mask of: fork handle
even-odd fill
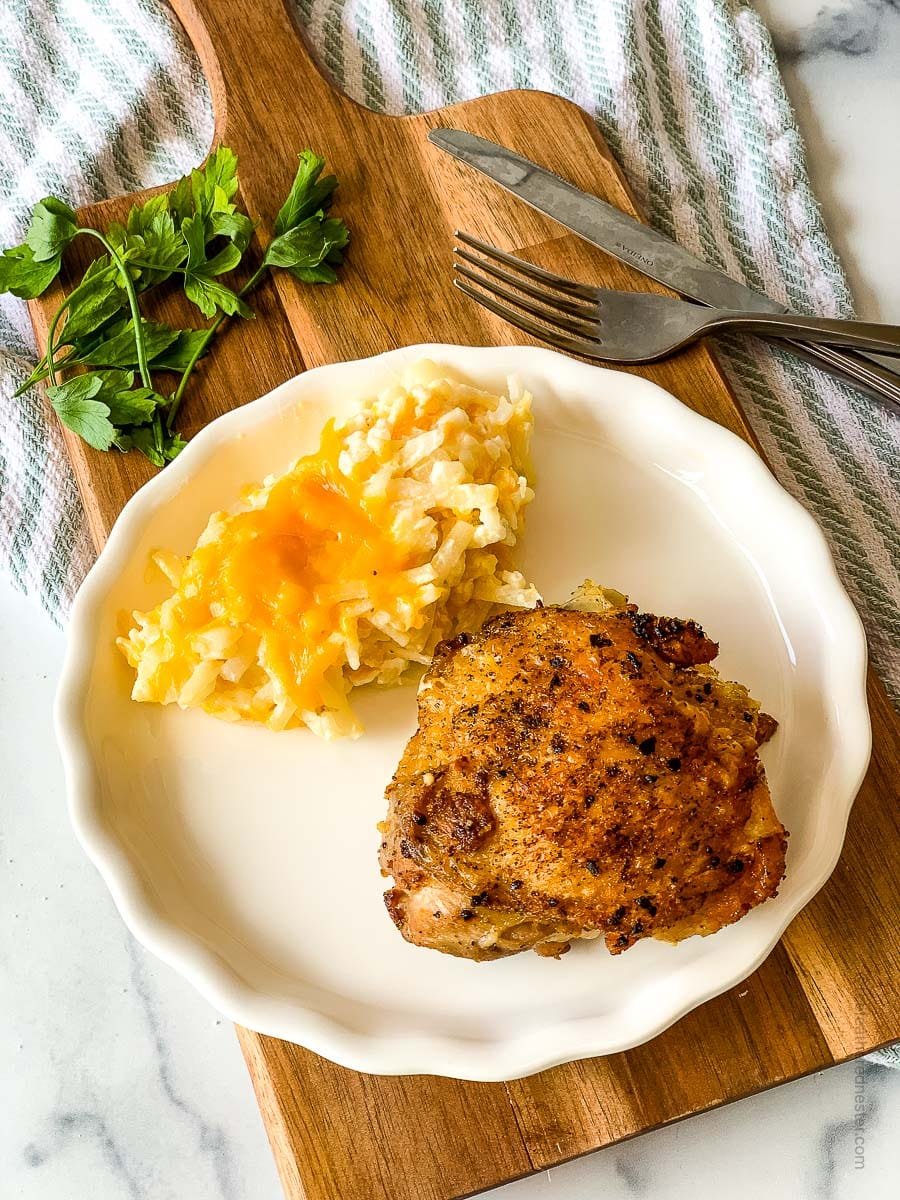
[[[706,324],[706,332],[719,331],[728,328],[737,328],[769,337],[782,338],[797,338],[805,342],[847,347],[858,350],[875,352],[900,357],[900,326],[880,323],[811,317],[792,313],[786,314],[750,313],[738,310],[720,310]]]
[[[815,345],[786,339],[783,343],[796,356],[811,364],[851,383],[871,399],[896,415],[900,415],[900,375],[897,368],[888,366],[888,360],[836,349],[824,344]]]

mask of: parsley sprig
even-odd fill
[[[274,235],[258,267],[237,290],[222,279],[238,269],[256,226],[233,202],[239,187],[236,154],[220,146],[202,167],[181,179],[173,189],[131,208],[125,225],[113,223],[104,231],[79,225],[74,210],[54,196],[35,204],[24,243],[0,254],[0,290],[28,300],[41,295],[58,276],[66,248],[80,235],[97,240],[103,249],[53,315],[48,330],[47,351],[17,395],[46,379],[52,405],[62,422],[98,450],[140,450],[156,467],[172,460],[185,444],[174,427],[191,374],[228,317],[254,318],[246,299],[270,268],[287,270],[303,283],[333,283],[350,235],[342,220],[326,216],[338,181],[333,175],[323,176],[324,159],[305,149],[290,191],[275,220]],[[178,286],[211,324],[204,328],[176,328],[141,315],[139,296],[165,283]],[[167,391],[159,381],[159,375],[177,376],[177,383]]]

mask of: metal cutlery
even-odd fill
[[[729,278],[661,234],[596,197],[587,194],[529,160],[493,142],[457,129],[439,128],[428,133],[429,140],[439,148],[488,177],[542,213],[554,219],[584,239],[689,298],[711,306],[785,314],[788,308]],[[852,382],[878,400],[888,400],[896,411],[900,406],[900,367],[886,359],[787,340],[783,342],[792,352],[817,366]]]
[[[709,334],[737,329],[779,338],[800,337],[805,340],[900,355],[900,326],[708,307],[653,293],[615,291],[573,282],[527,262],[459,230],[456,239],[479,254],[455,246],[454,283],[466,295],[515,326],[560,349],[583,356],[618,363],[641,363],[661,358]]]

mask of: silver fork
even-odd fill
[[[454,285],[477,303],[531,335],[559,349],[588,358],[617,363],[642,363],[662,358],[706,335],[735,330],[900,355],[900,326],[876,323],[710,308],[656,294],[614,291],[577,283],[537,267],[459,230],[455,238],[481,255],[455,246]]]

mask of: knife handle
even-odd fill
[[[896,355],[900,352],[900,326],[812,317],[794,313],[760,313],[743,310],[718,310],[705,327],[707,331],[735,326],[764,337],[777,337],[780,329],[786,336],[782,343],[803,359],[852,382],[895,414],[900,414],[900,374],[863,351],[881,351]],[[839,351],[831,341],[835,343],[847,348]]]
[[[815,366],[852,383],[895,415],[900,415],[900,376],[888,368],[882,366],[868,357],[851,352],[835,350],[826,345],[814,345],[791,340],[782,340],[775,344],[790,348],[794,354]]]
[[[858,351],[872,351],[894,356],[900,355],[900,325],[883,324],[858,320],[846,320],[808,316],[792,313],[760,313],[741,310],[714,310],[704,327],[706,332],[733,327],[739,327],[764,336],[779,336],[801,340],[806,343],[822,344]]]

